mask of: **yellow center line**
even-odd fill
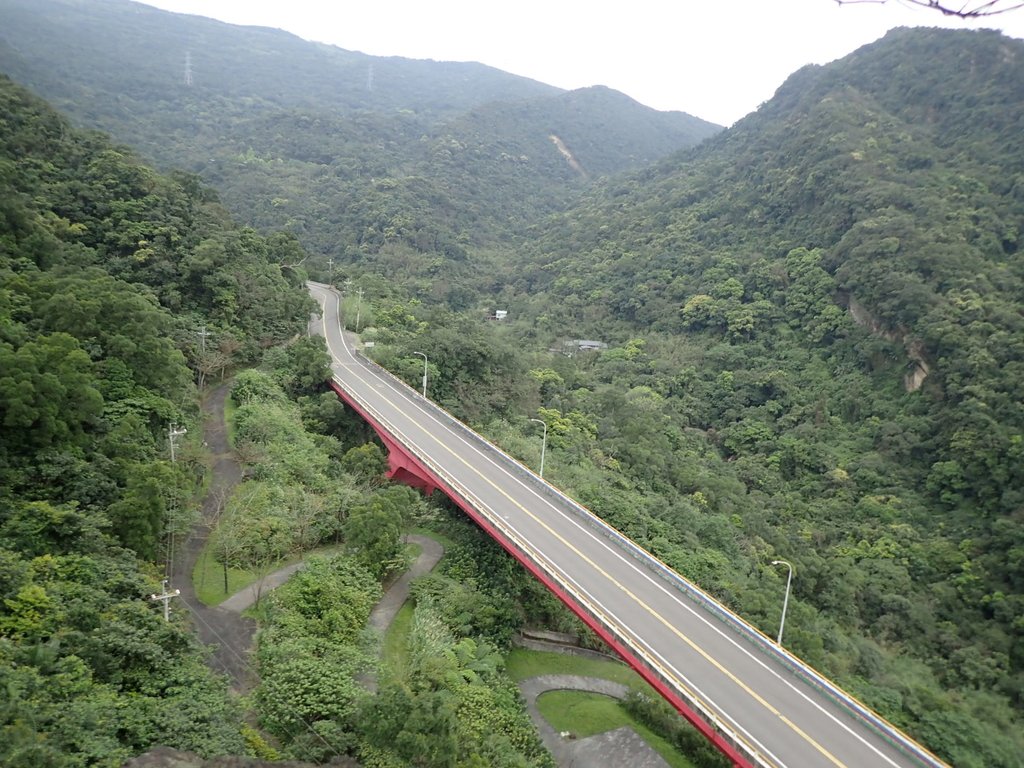
[[[841,768],[845,768],[844,764],[835,757],[821,745],[791,721],[785,715],[779,715],[780,719],[813,746],[835,765]]]
[[[480,470],[465,459],[384,394],[377,392],[378,396],[399,412],[444,450],[555,538],[640,606],[751,697],[778,718],[839,768],[848,767],[786,717],[776,708],[731,672],[696,643],[666,619],[655,609],[622,584],[604,569],[541,519],[531,512]],[[367,386],[372,386],[364,377],[358,376]],[[747,748],[759,753],[749,743]],[[324,319],[324,329],[326,338],[326,319]]]

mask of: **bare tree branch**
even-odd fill
[[[903,4],[921,7],[936,11],[944,15],[966,19],[983,17],[996,15],[1024,8],[1024,0],[964,0],[960,3],[953,0],[897,0]],[[839,5],[872,3],[873,4],[885,4],[890,0],[833,0]]]

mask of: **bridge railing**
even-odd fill
[[[554,566],[545,559],[538,550],[523,540],[499,515],[487,515],[488,506],[470,490],[464,486],[441,465],[426,455],[416,452],[416,456],[451,495],[461,499],[471,508],[476,510],[518,554],[519,559],[529,563],[550,583],[555,584],[563,591],[602,628],[607,636],[615,638],[668,689],[683,697],[689,707],[734,748],[747,757],[753,765],[763,768],[771,768],[774,764],[765,760],[763,756],[736,733],[730,725],[722,721],[716,712],[691,691],[680,689],[678,680],[666,671],[644,646],[623,633],[623,627],[609,619],[604,612],[563,577]],[[388,371],[357,352],[357,356],[363,364],[407,387],[409,396],[425,402],[442,415],[447,423],[476,444],[515,464],[518,469],[526,469],[520,463],[495,447],[446,411],[422,396]],[[402,434],[387,417],[355,393],[346,390],[347,395],[355,401],[364,414],[397,438]],[[343,389],[344,383],[335,379]]]
[[[446,423],[480,448],[502,459],[504,463],[516,469],[521,480],[528,482],[534,490],[572,511],[578,518],[608,538],[659,578],[699,604],[747,640],[757,649],[776,660],[805,682],[825,694],[847,712],[901,751],[929,768],[949,768],[946,764],[890,723],[819,673],[800,659],[787,651],[702,589],[685,578],[579,503],[536,475],[531,469],[477,433],[451,414],[419,393],[405,382],[358,351],[353,351],[361,363],[403,386],[408,394],[444,417]],[[631,642],[630,646],[674,688],[678,684],[659,669],[660,665],[644,651]],[[696,701],[697,706],[712,724],[735,737],[731,728],[724,725],[703,703]],[[573,595],[603,623],[608,623],[583,596]],[[455,482],[441,467],[428,460],[431,470],[449,482]],[[530,550],[518,543],[524,553],[529,554]],[[618,628],[608,624],[609,628],[618,634]],[[455,483],[456,490],[462,487]]]

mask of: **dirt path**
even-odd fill
[[[200,519],[178,553],[173,564],[171,586],[181,590],[180,599],[190,610],[199,639],[214,649],[209,663],[214,669],[227,675],[236,690],[245,691],[254,683],[248,661],[248,652],[255,630],[255,622],[219,607],[207,607],[197,599],[192,582],[192,573],[199,556],[231,490],[241,480],[241,470],[229,447],[224,417],[224,407],[231,383],[224,383],[210,392],[202,403],[204,438],[211,452],[213,461],[210,487],[203,504]]]
[[[192,572],[226,500],[241,478],[241,470],[229,446],[224,416],[225,403],[231,383],[225,383],[211,391],[202,404],[204,438],[212,455],[211,483],[203,504],[200,519],[177,554],[171,572],[171,587],[181,589],[180,601],[190,610],[199,640],[213,649],[209,666],[229,677],[235,690],[243,692],[255,685],[255,676],[250,664],[249,655],[256,629],[256,622],[239,614],[255,602],[256,591],[254,587],[245,588],[215,607],[206,606],[197,599],[192,581]],[[386,630],[409,595],[409,585],[412,580],[432,570],[445,551],[435,540],[412,533],[404,539],[421,547],[421,553],[408,570],[390,586],[371,614],[369,625],[381,633]],[[266,592],[285,582],[303,563],[295,563],[268,575],[263,579],[262,592]]]

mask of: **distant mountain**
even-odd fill
[[[384,242],[401,243],[416,252],[446,258],[473,243],[485,243],[566,204],[596,176],[636,168],[713,135],[720,127],[682,113],[659,113],[603,87],[571,93],[482,65],[375,57],[306,41],[277,30],[234,26],[203,18],[170,13],[124,0],[0,0],[0,69],[85,124],[108,131],[160,165],[197,172],[217,186],[226,205],[242,219],[263,228],[285,228],[297,233],[318,257],[370,258]],[[387,192],[380,208],[372,204],[381,183]]]
[[[248,122],[262,115],[292,109],[311,109],[331,117],[362,111],[411,111],[428,120],[439,119],[496,99],[518,99],[560,93],[557,88],[474,63],[419,61],[394,57],[376,57],[307,41],[277,29],[236,26],[205,18],[167,12],[127,0],[0,0],[0,70],[90,126],[108,131],[166,167],[194,167],[224,139],[244,132]]]
[[[559,89],[478,64],[410,60],[397,57],[377,57],[307,41],[277,29],[231,25],[206,18],[168,12],[126,0],[3,0],[0,4],[4,24],[0,33],[0,68],[10,76],[74,112],[97,122],[99,127],[122,129],[128,113],[141,120],[148,114],[170,115],[180,108],[182,121],[199,117],[204,108],[222,108],[221,121],[247,113],[294,108],[314,108],[335,115],[356,111],[405,109],[433,117],[454,114],[491,100],[524,98],[559,93]],[[88,97],[98,102],[87,112]],[[106,103],[116,94],[116,106]]]
[[[513,102],[507,101],[492,103],[476,108],[463,117],[450,121],[446,127],[447,132],[486,137],[486,143],[517,156],[522,155],[536,159],[545,158],[550,174],[590,176],[608,175],[648,165],[682,148],[693,146],[720,131],[722,127],[680,112],[662,112],[643,106],[624,94],[602,86],[595,86],[551,96]]]

